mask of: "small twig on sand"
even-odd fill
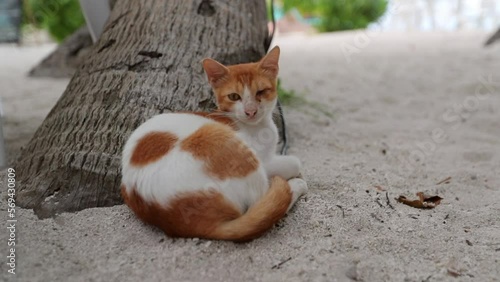
[[[437,183],[435,184],[437,185],[444,184],[442,183],[448,184],[450,182],[451,178],[451,176],[448,177]]]
[[[380,200],[377,195],[376,201],[379,206],[383,208],[384,207],[380,201]]]
[[[386,192],[386,198],[387,206],[388,206],[392,209],[394,210],[395,209],[392,205],[390,201],[388,196],[388,192]]]
[[[341,209],[342,213],[342,217],[345,218],[345,213],[343,207],[339,205],[336,205],[337,207]]]
[[[460,276],[461,276],[463,275],[459,272],[452,269],[447,269],[448,276],[449,275],[455,278],[456,278]]]
[[[290,257],[288,258],[273,266],[272,265],[272,269],[278,269],[284,264],[292,259],[292,257]]]

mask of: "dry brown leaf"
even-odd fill
[[[441,201],[444,198],[442,198],[438,196],[428,196],[423,193],[424,192],[419,192],[416,194],[418,197],[418,199],[414,200],[407,199],[405,196],[399,196],[396,200],[399,202],[404,204],[415,208],[426,209],[430,209],[434,208],[438,205],[439,205]]]
[[[387,190],[385,190],[385,189],[378,185],[374,186],[375,189],[382,192]]]

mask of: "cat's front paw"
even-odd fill
[[[305,180],[301,178],[293,178],[287,181],[289,182],[290,188],[295,195],[295,192],[298,196],[306,194],[308,190],[308,186]]]
[[[265,168],[267,173],[269,177],[275,176],[279,176],[287,180],[298,177],[300,175],[301,167],[302,166],[300,161],[297,157],[293,156],[274,156],[270,162],[266,164]]]

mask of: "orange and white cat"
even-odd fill
[[[278,136],[277,129],[271,117],[277,101],[276,84],[280,49],[276,47],[259,62],[229,66],[225,66],[211,59],[205,59],[202,64],[215,94],[219,110],[212,113],[173,113],[157,115],[144,123],[134,131],[125,145],[122,158],[122,181],[121,192],[125,202],[143,221],[161,228],[168,235],[174,237],[193,237],[224,240],[245,241],[257,238],[271,228],[293,205],[299,197],[307,191],[307,182],[299,178],[301,163],[296,157],[275,155]]]

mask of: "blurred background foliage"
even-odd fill
[[[308,23],[314,26],[321,32],[326,32],[365,28],[371,23],[377,20],[385,13],[388,4],[386,0],[280,0],[275,0],[275,14],[281,14],[296,10],[306,19]],[[47,30],[50,35],[57,41],[61,41],[82,26],[85,21],[78,0],[23,0],[23,6],[24,12],[23,21],[23,25]]]
[[[55,40],[59,42],[70,35],[85,23],[85,21],[78,0],[23,0],[23,10],[24,8],[23,23],[23,27],[32,27],[40,29],[45,29]]]
[[[378,20],[384,14],[387,9],[388,4],[388,0],[311,0],[307,1],[301,0],[283,0],[282,3],[283,12],[286,13],[296,8],[311,23],[321,32],[328,32],[345,30],[360,29],[366,28],[369,24]]]

